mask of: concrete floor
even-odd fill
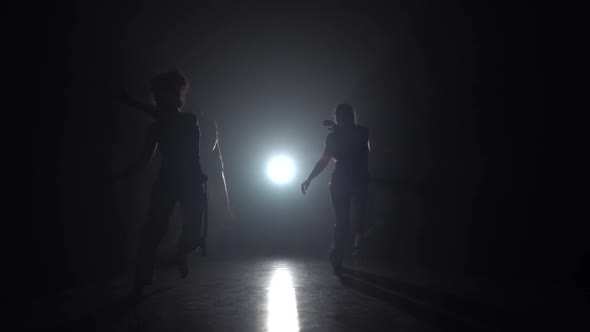
[[[403,309],[347,285],[339,278],[333,275],[327,261],[319,259],[268,258],[237,259],[217,259],[194,257],[191,261],[191,274],[184,280],[171,268],[162,268],[156,271],[154,284],[145,290],[145,298],[137,305],[130,305],[124,300],[130,285],[129,277],[101,287],[91,286],[72,291],[42,308],[37,308],[38,312],[43,312],[34,325],[55,326],[63,330],[94,331],[314,331],[440,331],[430,323],[417,318]]]
[[[53,329],[72,331],[341,331],[510,331],[534,330],[551,326],[577,326],[585,322],[582,301],[572,301],[573,297],[551,297],[544,301],[528,297],[532,313],[516,312],[510,314],[507,306],[484,305],[476,301],[466,302],[454,297],[452,293],[437,293],[435,289],[421,288],[400,282],[396,277],[364,272],[362,267],[350,262],[345,265],[344,274],[338,277],[333,275],[329,264],[325,258],[243,256],[239,257],[202,257],[195,255],[191,260],[191,271],[187,279],[181,279],[179,274],[173,267],[160,267],[156,271],[154,284],[145,289],[144,296],[138,305],[127,301],[132,279],[130,275],[106,282],[91,282],[48,297],[35,300],[30,307],[24,307],[25,316],[17,323],[29,329]],[[549,296],[547,286],[538,289],[539,296]]]

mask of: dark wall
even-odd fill
[[[584,180],[581,130],[578,126],[580,106],[584,103],[576,78],[582,77],[580,34],[582,22],[571,9],[548,11],[544,8],[509,8],[482,6],[476,8],[424,4],[414,12],[399,18],[408,22],[404,36],[398,36],[398,44],[390,48],[389,54],[367,79],[356,96],[357,103],[380,110],[368,118],[375,138],[374,147],[381,154],[372,160],[375,172],[390,179],[374,185],[375,196],[387,196],[375,235],[375,252],[404,264],[424,266],[435,271],[453,270],[495,278],[527,278],[569,281],[587,272],[587,225],[583,222],[580,189]]]

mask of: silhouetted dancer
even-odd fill
[[[139,159],[120,175],[125,176],[135,174],[146,167],[156,150],[161,154],[161,164],[157,179],[152,189],[147,222],[142,231],[137,260],[132,298],[136,300],[140,298],[143,287],[152,284],[154,267],[157,249],[167,230],[169,219],[176,204],[179,202],[183,216],[183,227],[177,250],[173,260],[177,265],[183,278],[188,274],[188,256],[200,246],[204,251],[204,238],[206,211],[206,176],[201,169],[199,151],[199,139],[200,133],[195,114],[181,112],[189,85],[188,80],[180,73],[176,71],[159,74],[151,80],[151,91],[153,96],[154,106],[137,102],[128,96],[122,98],[125,103],[140,109],[154,116],[156,120],[148,132],[144,149]]]
[[[349,237],[349,227],[351,219],[351,210],[356,211],[354,233],[355,237],[353,255],[359,255],[360,238],[364,231],[365,220],[367,205],[369,176],[368,165],[368,154],[370,150],[369,139],[369,129],[356,124],[356,115],[351,105],[341,104],[334,110],[336,122],[327,119],[322,123],[334,132],[327,135],[323,154],[311,172],[307,180],[301,184],[301,189],[304,195],[312,180],[322,172],[333,157],[337,161],[331,178],[330,187],[330,195],[336,218],[335,222],[333,239],[330,251],[330,259],[335,273],[339,275],[341,268],[345,246]]]

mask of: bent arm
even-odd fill
[[[134,175],[141,171],[148,165],[152,158],[156,150],[157,146],[157,142],[153,135],[150,133],[147,139],[142,152],[140,156],[120,173],[116,176],[121,177],[125,177]]]
[[[131,96],[126,92],[123,92],[119,97],[119,101],[123,104],[130,107],[137,109],[151,116],[156,117],[157,112],[155,106],[145,103],[138,101]]]
[[[332,149],[333,151],[333,144],[332,140],[330,136],[327,136],[324,151],[322,155],[315,165],[311,172],[306,181],[310,182],[321,173],[326,167],[328,163],[329,163],[333,156]]]
[[[325,168],[333,156],[333,143],[332,139],[330,135],[327,136],[326,142],[324,151],[320,159],[316,163],[309,176],[306,181],[301,184],[301,190],[303,194],[305,194],[312,180],[320,174]]]
[[[316,163],[309,176],[308,177],[307,181],[309,181],[310,182],[320,174],[321,174],[324,169],[325,169],[331,158],[331,156],[327,154],[324,151],[324,153],[321,157]]]

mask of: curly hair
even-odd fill
[[[151,87],[151,91],[153,95],[156,102],[160,99],[160,96],[172,94],[184,93],[188,90],[189,86],[189,82],[187,78],[181,73],[177,70],[161,73],[153,77],[150,83]]]

